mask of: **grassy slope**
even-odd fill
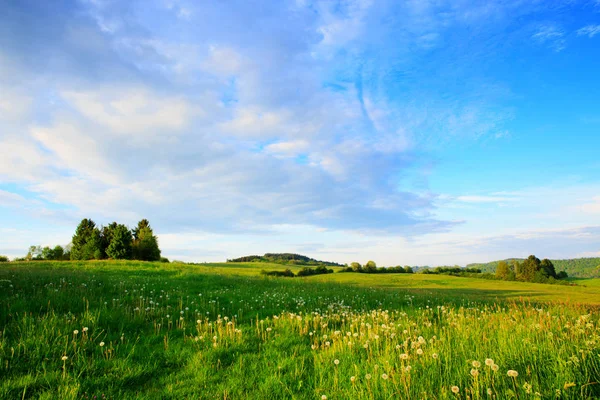
[[[521,282],[510,282],[458,277],[441,275],[407,274],[374,274],[336,273],[340,269],[334,268],[335,274],[319,275],[306,278],[285,278],[296,280],[308,280],[315,282],[347,284],[361,287],[378,288],[392,288],[426,293],[435,296],[445,298],[462,298],[472,300],[520,300],[569,302],[596,305],[600,305],[600,279],[582,279],[574,280],[577,286],[552,285]],[[191,266],[173,266],[169,267],[185,271],[194,270],[198,272],[224,275],[257,276],[262,269],[272,269],[281,270],[288,268],[277,264],[257,263],[242,263],[236,264],[213,263]],[[303,267],[288,267],[295,273]]]
[[[520,370],[519,386],[528,381],[546,397],[571,380],[578,386],[562,398],[583,398],[600,395],[600,390],[589,384],[599,370],[597,354],[590,353],[576,366],[562,363],[581,349],[588,351],[590,338],[598,336],[596,316],[590,329],[579,333],[579,316],[590,312],[589,306],[543,306],[548,313],[520,304],[484,307],[473,302],[524,298],[538,300],[600,305],[600,280],[586,280],[587,287],[570,287],[428,275],[373,275],[340,273],[302,278],[265,278],[258,274],[264,268],[282,269],[281,265],[225,264],[184,265],[132,262],[38,262],[0,265],[0,398],[84,398],[106,394],[107,398],[299,398],[372,398],[419,398],[424,391],[439,394],[434,398],[451,399],[450,384],[475,390],[469,372],[471,360],[491,356],[502,366],[495,387],[501,397],[512,389],[512,381],[506,378],[507,367]],[[337,339],[328,351],[324,337],[333,338],[336,330],[372,333],[360,324],[370,322],[376,328],[393,323],[409,331],[413,341],[419,336],[441,339],[437,345],[424,344],[426,358],[421,359],[410,348],[402,350],[410,353],[415,375],[409,387],[396,350],[405,338],[392,338],[381,329],[380,346],[371,336],[372,350],[362,350],[363,337],[353,351]],[[244,333],[239,336],[219,321],[220,316],[229,316]],[[286,318],[284,311],[305,313],[302,322]],[[439,304],[450,306],[448,314],[431,315]],[[151,298],[162,303],[155,311],[144,312]],[[391,375],[389,383],[379,379],[382,369]],[[359,315],[347,318],[348,304]],[[348,382],[351,374],[360,377],[355,386]],[[82,326],[90,326],[89,336],[82,337]],[[433,361],[432,352],[439,353],[441,365]],[[372,382],[365,381],[365,372],[373,374]],[[339,369],[333,366],[333,359],[341,359]],[[180,309],[188,322],[178,320]],[[319,350],[311,351],[311,343],[318,343]],[[213,335],[218,338],[218,346],[213,347]],[[545,334],[552,329],[556,339]],[[313,329],[318,336],[308,337]]]

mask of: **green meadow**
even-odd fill
[[[261,269],[283,269],[281,265],[258,263],[188,265],[128,261],[42,262],[0,264],[0,398],[85,399],[527,399],[600,399],[600,279],[579,279],[571,286],[488,280],[441,275],[336,273],[299,278],[271,278],[260,274]]]

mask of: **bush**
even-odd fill
[[[161,257],[160,260],[161,263],[168,263],[170,262],[168,258],[164,257]]]
[[[0,255],[0,262],[9,262],[9,258],[6,256]]]
[[[283,271],[268,271],[262,270],[260,274],[270,276],[285,277],[292,277],[296,276],[294,274],[290,269],[287,269]]]

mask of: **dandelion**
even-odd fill
[[[438,354],[437,353],[433,353],[432,356],[433,359],[438,359]]]
[[[473,377],[477,377],[479,374],[479,370],[475,369],[471,369],[470,373]]]
[[[61,360],[64,361],[66,361],[68,358],[66,355],[64,356],[62,356]]]
[[[475,361],[472,362],[472,366],[476,368],[478,368],[482,365],[481,364],[480,362],[475,360]]]
[[[340,362],[337,358],[336,360],[335,358],[334,363],[336,366],[339,365]]]
[[[514,378],[518,377],[519,373],[515,370],[508,370],[507,373],[508,376]]]
[[[408,354],[404,353],[400,355],[400,358],[403,360],[407,360],[409,358]]]
[[[80,332],[78,330],[74,330],[73,333],[75,335],[76,335]]]
[[[355,376],[351,376],[350,379],[351,382],[354,383],[356,379],[356,377]]]
[[[368,381],[369,380],[371,379],[371,374],[366,374],[365,377]]]
[[[497,364],[493,364],[491,367],[492,371],[497,372],[499,370],[499,366]]]
[[[457,394],[458,394],[460,390],[458,386],[452,386],[451,389],[452,393]]]
[[[418,349],[416,350],[418,351],[416,351],[418,355],[422,355],[423,354],[423,350],[420,348]]]
[[[489,367],[493,366],[494,364],[494,360],[490,358],[487,358],[485,361],[485,365]]]
[[[487,394],[491,396],[493,393],[492,389],[490,388],[487,389]]]
[[[84,327],[82,330],[84,333],[88,331],[88,327]]]
[[[321,400],[327,400],[327,396],[326,395],[322,395],[321,398]]]
[[[381,375],[381,377],[383,380],[387,380],[388,379],[388,375],[384,373]]]
[[[102,341],[102,342],[99,343],[99,346],[102,347],[106,344]]]

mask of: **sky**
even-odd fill
[[[116,221],[133,227],[142,218],[149,219],[166,258],[205,262],[269,252],[298,252],[318,259],[345,262],[374,260],[380,265],[462,265],[511,257],[566,258],[600,256],[600,0],[485,0],[211,1],[173,0],[3,0],[0,7],[0,255],[25,256],[29,245],[67,245],[80,219],[91,218],[100,226]]]

